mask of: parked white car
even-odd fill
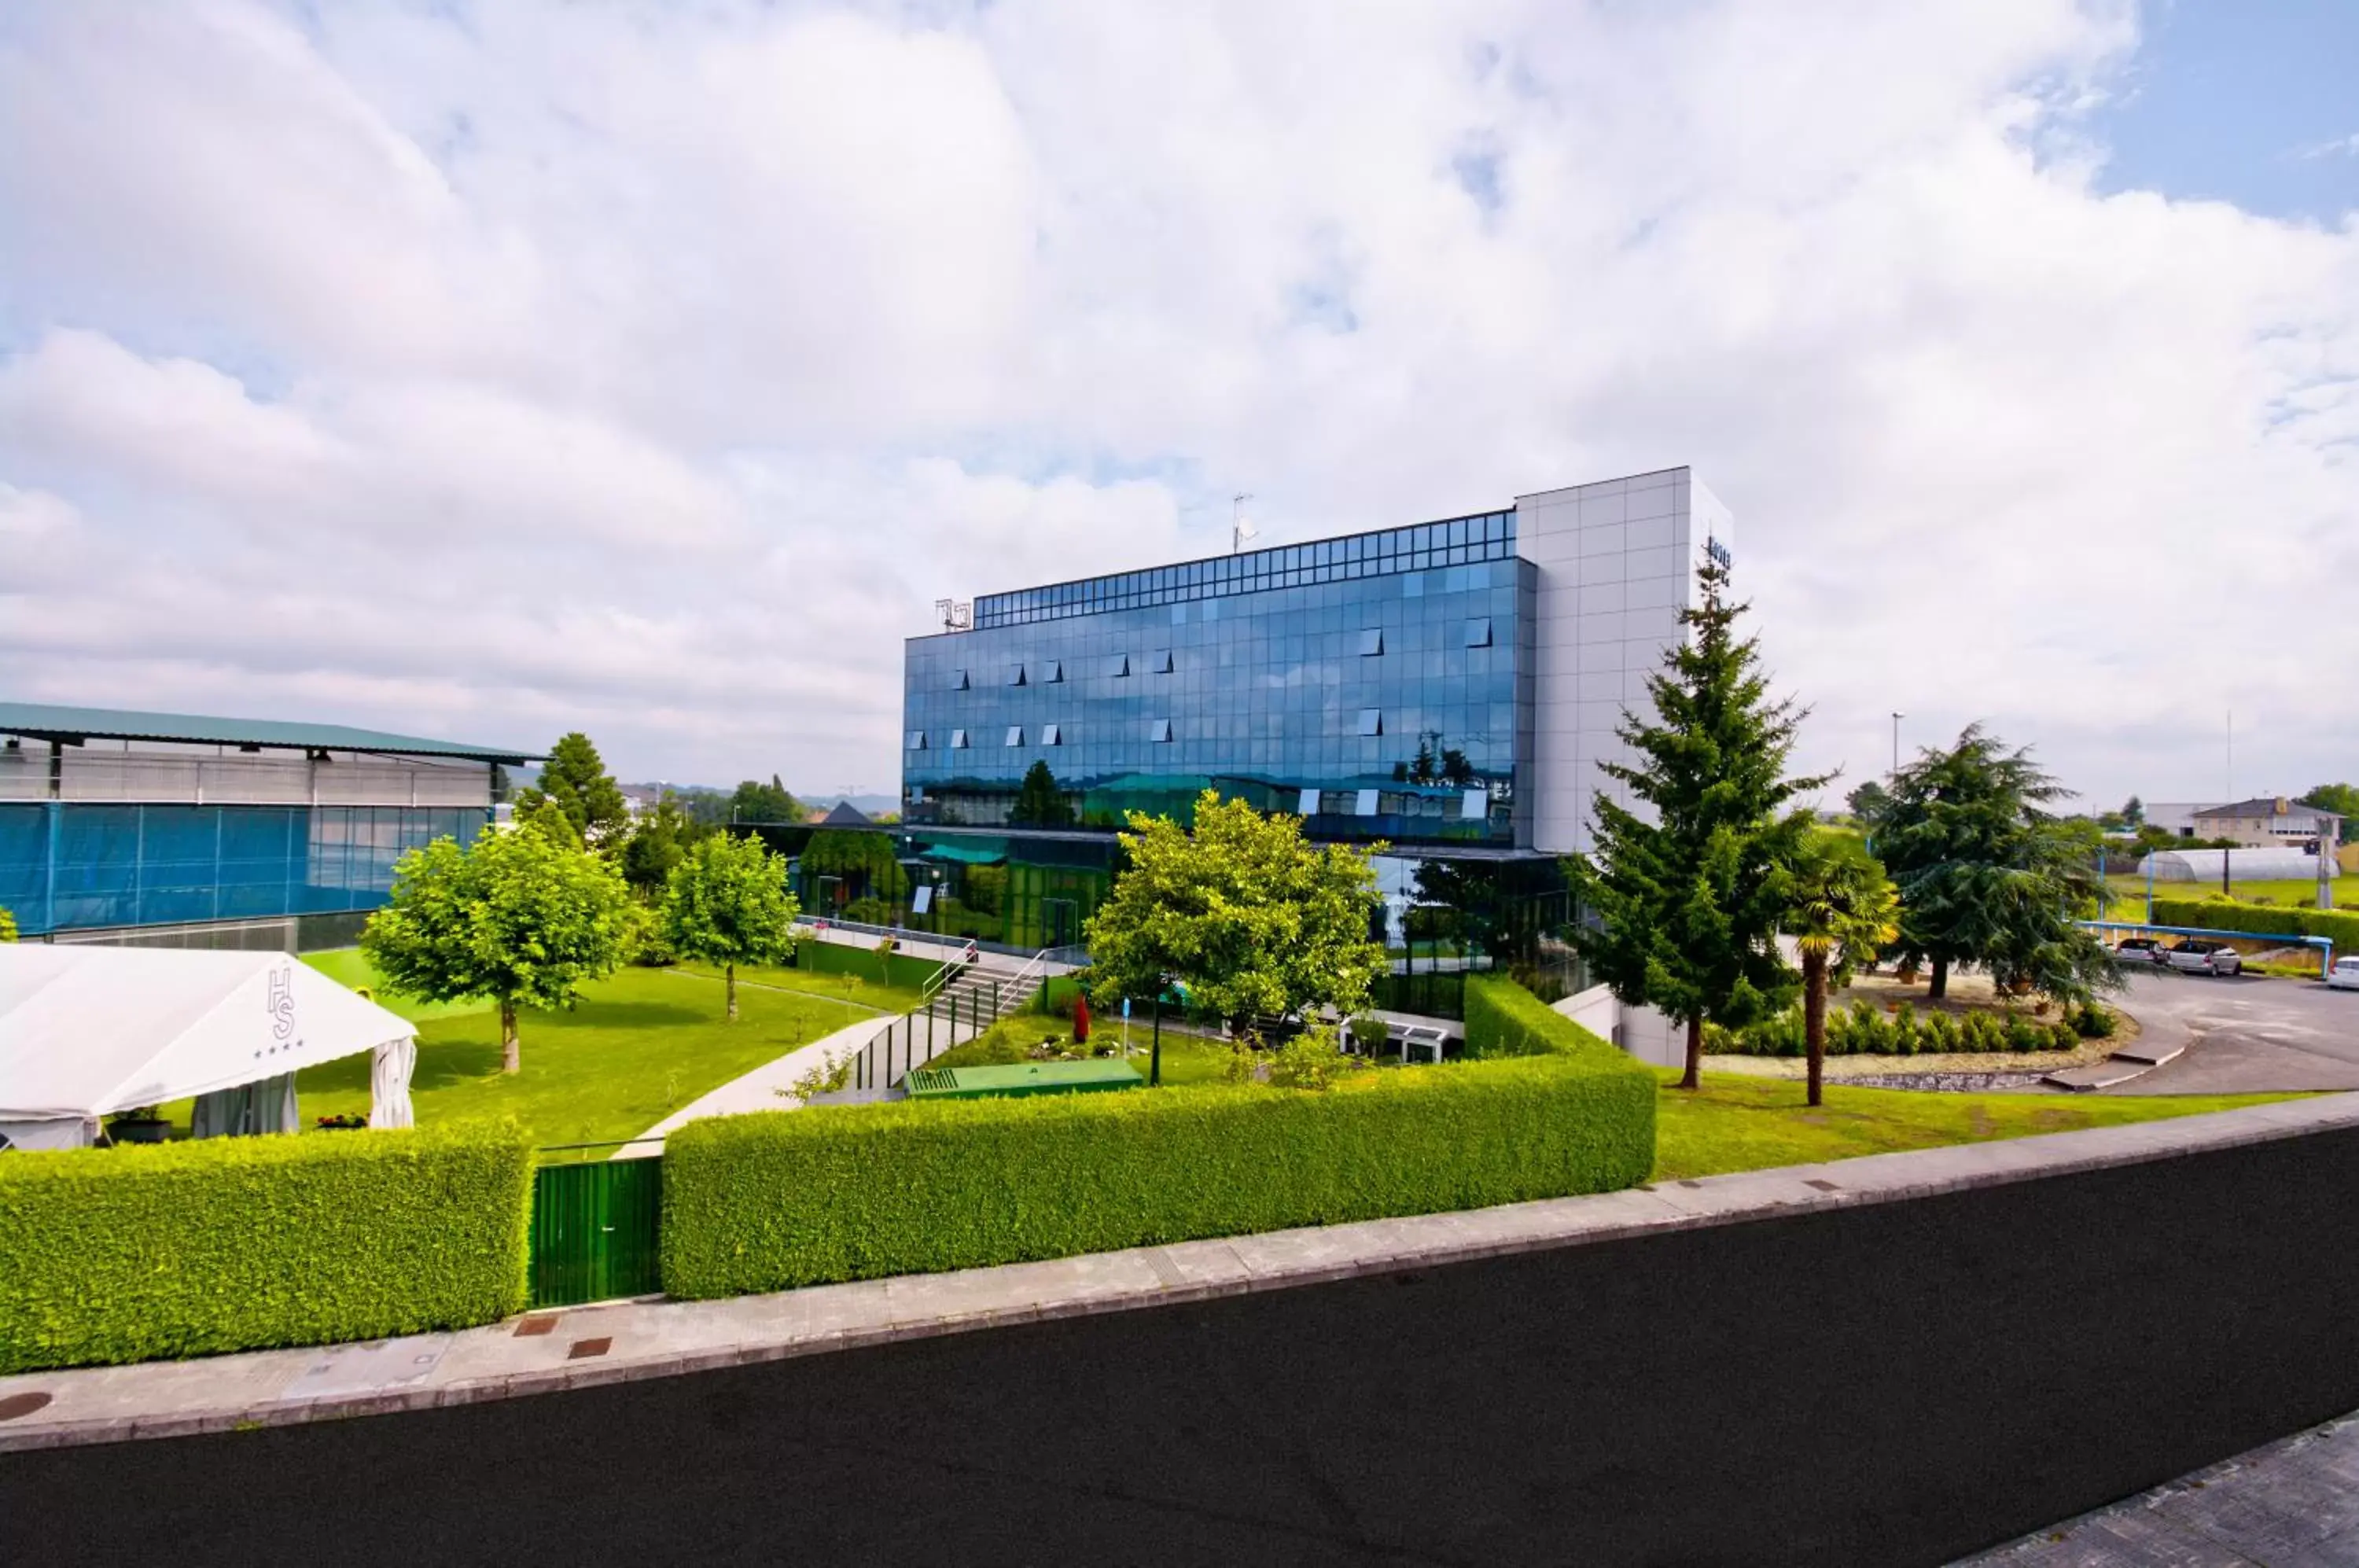
[[[2326,985],[2332,988],[2359,990],[2359,954],[2340,957],[2325,978]]]
[[[2191,937],[2176,943],[2163,953],[2163,962],[2179,972],[2218,975],[2236,975],[2241,974],[2241,955],[2227,943]]]

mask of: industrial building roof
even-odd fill
[[[0,734],[46,741],[77,742],[89,739],[138,740],[452,757],[511,764],[537,759],[545,754],[507,747],[487,746],[386,733],[342,725],[266,720],[240,719],[0,702]]]

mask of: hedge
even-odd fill
[[[2153,919],[2159,925],[2229,931],[2294,937],[2317,936],[2329,938],[2339,952],[2359,951],[2359,912],[2262,905],[2213,898],[2201,899],[2156,899]]]
[[[806,935],[798,941],[788,965],[814,974],[841,974],[855,975],[870,983],[879,982],[879,960],[872,943],[856,946]],[[891,985],[913,990],[922,988],[941,966],[940,962],[896,953],[887,956],[884,972]]]
[[[1519,984],[1504,976],[1478,974],[1466,975],[1464,988],[1465,1055],[1474,1059],[1604,1051],[1621,1054],[1612,1044],[1543,1002]]]
[[[1316,1225],[1462,1209],[1626,1187],[1647,1179],[1654,1164],[1656,1080],[1647,1070],[1606,1046],[1538,1059],[1381,1071],[1325,1092],[1241,1085],[1202,1085],[1116,1094],[798,1110],[695,1120],[667,1141],[661,1249],[663,1286],[675,1298],[712,1298],[858,1279],[955,1269]]]
[[[344,1132],[0,1155],[0,1373],[371,1338],[491,1323],[526,1305],[532,1160],[529,1139],[514,1126],[477,1124],[447,1130]]]

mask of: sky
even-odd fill
[[[1777,685],[1810,708],[1796,765],[1861,781],[1888,766],[1894,710],[1910,748],[1982,720],[2100,805],[2288,790],[2359,772],[2359,6],[2041,0],[1346,3],[759,5],[18,2],[0,11],[0,694],[17,700],[331,721],[526,747],[584,729],[624,779],[727,782],[776,773],[804,791],[897,787],[901,638],[930,629],[933,601],[1221,551],[1239,491],[1267,543],[1496,508],[1518,494],[1686,463],[1735,511],[1739,586]]]

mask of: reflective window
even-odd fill
[[[1463,646],[1469,648],[1493,647],[1492,623],[1488,617],[1479,617],[1469,620],[1466,624]]]
[[[1020,687],[1027,684],[1025,665],[1018,663],[1010,667],[1006,683],[1011,686]]]
[[[1154,743],[1170,743],[1173,739],[1173,726],[1169,719],[1155,719],[1150,722],[1150,741]]]
[[[1363,629],[1358,636],[1358,651],[1361,656],[1375,656],[1384,654],[1384,631],[1379,627]]]
[[[967,671],[963,669],[958,669],[951,671],[951,689],[956,691],[965,691],[971,689]]]
[[[962,728],[952,728],[950,746],[953,749],[965,749],[969,746],[968,732]]]
[[[1174,670],[1173,653],[1169,648],[1157,650],[1153,656],[1150,665],[1150,673],[1171,673]]]
[[[1063,744],[1061,730],[1062,726],[1055,722],[1042,725],[1041,741],[1044,746],[1056,746]]]
[[[906,750],[923,750],[926,746],[926,735],[924,730],[912,730],[908,733],[906,739]]]
[[[1023,746],[1023,728],[1019,725],[1012,725],[1007,727],[1005,733],[1004,746],[1016,747]]]

